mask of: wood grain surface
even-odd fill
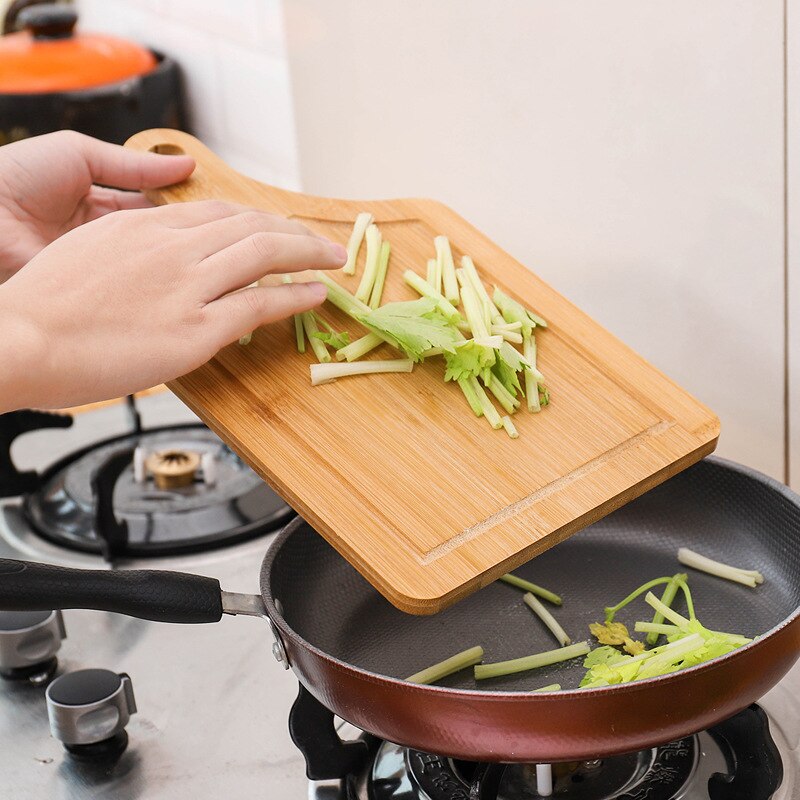
[[[552,546],[713,451],[720,431],[716,416],[447,207],[430,200],[348,201],[313,197],[269,187],[236,173],[192,136],[169,130],[151,130],[135,135],[127,145],[140,150],[191,153],[199,166],[187,182],[149,193],[159,204],[219,197],[297,218],[316,231],[345,244],[357,212],[369,210],[393,248],[384,301],[414,298],[400,276],[407,267],[424,275],[426,259],[434,255],[433,236],[448,235],[456,258],[469,253],[487,285],[496,285],[549,320],[549,329],[537,332],[540,368],[546,377],[552,403],[537,415],[521,410],[513,418],[521,436],[514,441],[473,415],[455,383],[444,383],[440,358],[416,366],[412,374],[353,377],[312,388],[308,371],[314,355],[296,353],[291,320],[257,330],[249,346],[230,345],[204,366],[170,384],[170,388],[396,606],[414,615],[436,612]],[[323,313],[331,323],[357,337],[364,332],[326,304]],[[352,292],[356,288],[365,259],[363,246],[355,276],[332,275]],[[398,357],[387,345],[369,357]]]

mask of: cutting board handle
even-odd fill
[[[303,195],[258,182],[235,171],[194,136],[178,130],[164,128],[144,130],[129,138],[124,146],[137,150],[155,152],[169,155],[188,154],[196,160],[196,170],[186,181],[171,186],[145,191],[148,198],[156,204],[197,200],[203,200],[212,197],[243,203],[251,202],[254,206],[286,215],[301,212],[307,198]]]

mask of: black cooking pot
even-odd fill
[[[0,144],[61,129],[71,129],[119,144],[140,130],[155,127],[174,127],[187,129],[179,69],[173,60],[121,38],[76,32],[77,14],[71,6],[56,4],[31,4],[30,0],[19,0],[9,8],[4,25],[4,31],[24,28],[0,37]]]

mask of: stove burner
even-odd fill
[[[38,487],[23,498],[23,509],[28,523],[44,538],[73,550],[108,555],[134,557],[162,556],[199,551],[232,544],[278,529],[290,519],[294,512],[213,433],[200,423],[153,429],[105,440],[68,456],[50,467],[40,478]],[[94,519],[97,506],[113,505],[114,548],[109,548]],[[111,482],[95,480],[116,454],[128,450],[133,454],[116,469]],[[109,503],[101,502],[93,489],[93,483],[107,491]],[[143,466],[140,454],[147,453]]]
[[[202,459],[198,453],[186,450],[173,449],[154,452],[146,460],[145,465],[146,469],[153,476],[155,484],[159,489],[166,490],[186,487],[193,484]]]
[[[649,750],[596,761],[553,764],[553,795],[561,800],[640,800],[672,800],[681,796],[694,771],[698,756],[698,744],[694,736]],[[451,760],[411,750],[397,752],[394,745],[383,745],[376,758],[372,773],[372,787],[375,800],[396,796],[391,788],[388,794],[385,789],[392,786],[400,757],[404,762],[404,766],[422,791],[420,797],[426,800],[470,800],[477,786],[481,800],[538,800],[536,766],[528,764],[486,765]]]

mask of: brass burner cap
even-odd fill
[[[153,452],[149,455],[145,463],[146,469],[153,476],[156,486],[161,489],[171,489],[189,486],[193,483],[201,462],[200,456],[197,452],[179,449],[171,449]]]

